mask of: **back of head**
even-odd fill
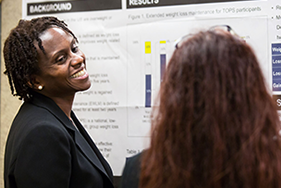
[[[43,32],[49,28],[54,27],[59,27],[72,35],[76,38],[73,34],[67,27],[67,25],[63,22],[54,17],[41,17],[30,20],[20,20],[17,26],[13,29],[11,31],[8,37],[5,42],[3,51],[6,70],[4,72],[8,77],[11,90],[12,94],[19,97],[19,99],[23,99],[26,101],[30,99],[30,94],[31,88],[28,84],[31,80],[32,75],[36,74],[40,71],[38,67],[38,62],[37,51],[35,45],[39,46],[39,47],[44,53],[44,49],[41,43],[40,36]]]
[[[241,39],[221,30],[208,30],[192,35],[182,43],[180,47],[176,49],[170,61],[161,86],[159,98],[160,106],[154,109],[156,115],[152,124],[151,146],[144,155],[142,163],[141,182],[141,187],[181,187],[236,187],[281,187],[281,150],[280,139],[278,135],[279,125],[279,119],[273,102],[267,91],[257,59],[250,46]]]

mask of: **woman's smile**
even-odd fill
[[[82,70],[78,72],[71,76],[71,78],[75,78],[84,79],[88,77],[88,75],[87,71],[83,68]]]

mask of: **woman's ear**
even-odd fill
[[[40,81],[36,75],[32,75],[30,81],[27,82],[28,87],[32,88],[32,89],[41,91],[42,90],[44,86]]]

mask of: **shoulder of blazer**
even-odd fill
[[[131,157],[126,158],[126,163],[124,168],[123,171],[119,186],[121,188],[125,188],[129,187],[132,188],[136,188],[138,187],[140,174],[141,168],[141,158],[143,153],[142,152],[140,153],[135,155]]]
[[[39,107],[43,108],[47,110],[55,116],[67,129],[71,129],[74,133],[74,140],[76,144],[77,144],[92,163],[100,169],[105,175],[109,180],[112,184],[112,181],[113,177],[111,169],[108,165],[108,164],[103,157],[100,152],[96,147],[92,140],[86,132],[81,124],[73,112],[71,112],[71,114],[72,118],[76,125],[77,126],[79,127],[81,134],[78,132],[69,119],[65,114],[53,100],[45,96],[35,92],[33,95],[33,99],[30,103]],[[90,150],[87,146],[88,145],[84,143],[83,144],[84,140],[88,143],[91,148]],[[84,132],[83,135],[84,138],[81,137],[82,132]],[[98,163],[101,162],[102,166]],[[96,156],[97,158],[94,157]]]
[[[43,95],[36,92],[33,92],[32,95],[33,95],[32,100],[28,103],[30,103],[36,106],[43,108],[47,110],[55,117],[64,125],[69,129],[73,130],[74,131],[75,129],[68,117],[66,115],[56,103],[51,99]]]

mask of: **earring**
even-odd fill
[[[39,85],[38,88],[38,90],[42,90],[43,88],[43,86]]]

